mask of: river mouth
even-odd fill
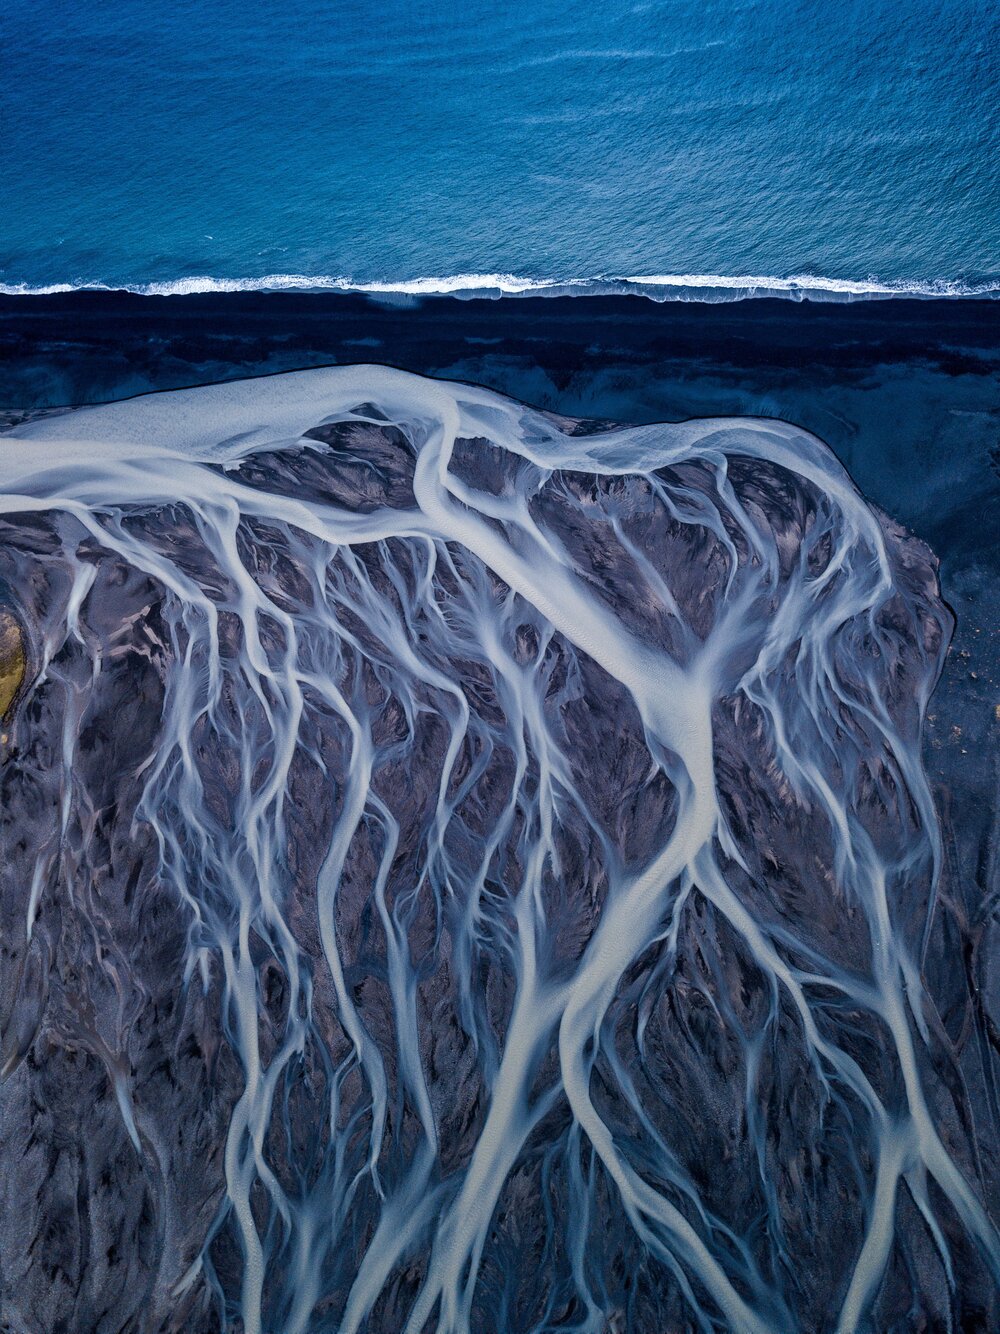
[[[939,1015],[941,971],[964,950],[937,901],[948,855],[921,748],[954,626],[930,548],[869,504],[821,438],[778,417],[735,415],[629,427],[552,414],[478,386],[361,364],[160,394],[24,423],[2,438],[0,566],[38,656],[11,699],[5,779],[5,1094],[49,1109],[30,1131],[44,1143],[62,1120],[80,1145],[73,1266],[82,1283],[101,1248],[116,1248],[108,1275],[123,1317],[215,1328],[221,1311],[248,1331],[487,1329],[500,1301],[512,1329],[550,1329],[555,1318],[585,1328],[823,1328],[854,1329],[899,1299],[906,1265],[922,1257],[921,1302],[947,1311],[956,1292],[990,1292],[998,1256],[975,1092],[945,1074],[965,1052]],[[15,1186],[55,1210],[59,1177],[31,1152],[6,1168]],[[108,1229],[133,1218],[128,1245]]]

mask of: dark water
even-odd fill
[[[774,0],[563,5],[541,0],[527,10],[481,3],[291,4],[188,0],[166,6],[14,0],[5,16],[2,143],[5,206],[0,238],[0,281],[8,287],[95,283],[187,290],[202,276],[249,286],[323,280],[389,284],[466,275],[512,275],[536,281],[676,275],[819,281],[835,291],[882,284],[916,287],[996,285],[1000,217],[997,15],[988,0],[820,3]]]

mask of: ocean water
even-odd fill
[[[955,292],[995,288],[1000,278],[1000,122],[996,92],[1000,62],[997,9],[983,0],[821,3],[697,0],[612,5],[534,0],[532,5],[301,3],[182,0],[168,6],[124,0],[11,0],[5,17],[2,154],[5,203],[0,231],[0,283],[6,291],[93,284],[172,291],[251,286],[369,286],[395,288],[638,290],[660,297],[732,295],[751,290],[861,295],[888,289]]]

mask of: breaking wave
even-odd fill
[[[676,301],[725,302],[758,297],[778,297],[796,300],[837,301],[896,298],[995,298],[1000,292],[1000,279],[968,283],[958,280],[913,281],[845,280],[806,275],[792,277],[703,275],[693,274],[551,279],[475,273],[443,277],[426,277],[409,280],[359,282],[345,277],[278,273],[254,278],[228,278],[197,275],[166,281],[129,284],[118,287],[100,282],[61,283],[37,286],[21,283],[0,283],[0,295],[49,295],[85,290],[121,290],[149,296],[171,296],[252,291],[331,291],[401,299],[449,295],[467,297],[640,295],[657,302]]]

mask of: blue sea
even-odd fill
[[[754,291],[828,296],[992,291],[1000,284],[1000,47],[996,6],[983,0],[798,3],[787,0],[674,0],[659,3],[445,4],[204,0],[154,4],[125,0],[10,0],[4,27],[2,154],[5,203],[0,231],[0,291],[95,285],[175,292],[252,287],[353,287],[410,291],[642,291],[657,297],[732,296]]]

